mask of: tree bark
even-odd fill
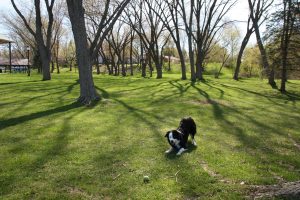
[[[142,77],[146,77],[146,62],[142,57],[141,61],[142,75]]]
[[[253,32],[253,28],[252,26],[249,30],[249,25],[250,21],[248,20],[247,32],[246,33],[245,37],[244,37],[238,54],[236,67],[235,70],[233,79],[236,80],[240,79],[239,78],[239,75],[241,63],[242,57],[245,49],[248,43],[250,37]]]
[[[196,78],[199,80],[203,80],[203,69],[204,55],[200,49],[199,47],[197,50],[197,52],[196,71]]]
[[[192,34],[193,16],[193,12],[190,12],[189,18],[187,15],[185,9],[185,4],[184,0],[181,0],[181,7],[182,15],[185,26],[186,33],[188,38],[188,46],[190,65],[191,77],[191,81],[194,82],[196,81],[196,76],[195,72],[194,59],[193,42],[192,40],[193,38]],[[190,8],[193,9],[194,7],[194,0],[191,0],[190,3]]]
[[[59,61],[58,57],[59,53],[60,42],[61,41],[57,40],[56,49],[56,57],[55,55],[56,60],[57,74],[60,74]]]
[[[155,78],[160,79],[162,78],[162,67],[160,63],[157,63],[155,64],[157,72],[157,77]]]
[[[80,92],[80,96],[77,101],[85,105],[90,105],[94,101],[100,100],[100,97],[95,90],[92,73],[91,55],[88,48],[86,29],[85,25],[84,16],[84,9],[82,4],[82,0],[67,0],[68,10],[72,27],[73,34],[76,47],[76,53],[78,65],[79,74]]]
[[[286,91],[287,71],[287,66],[288,50],[291,33],[293,28],[293,24],[291,18],[291,0],[284,0],[283,2],[284,6],[283,15],[283,24],[281,36],[281,60],[282,64],[281,81],[281,85],[280,89],[281,93],[285,93]]]
[[[268,60],[267,53],[263,44],[262,39],[260,35],[259,26],[259,21],[262,16],[262,15],[271,4],[272,3],[267,4],[266,2],[262,1],[262,5],[261,4],[260,5],[261,1],[257,1],[259,2],[254,1],[252,4],[251,0],[248,0],[248,3],[250,11],[250,16],[253,23],[253,25],[257,41],[258,46],[260,51],[264,69],[267,71],[268,78],[269,84],[273,87],[277,86],[276,85],[274,74],[270,68],[270,66]],[[254,10],[255,2],[256,4],[256,11]]]
[[[187,79],[186,74],[186,67],[185,60],[182,50],[177,48],[177,49],[179,56],[181,64],[181,73],[182,71],[181,78],[182,80],[186,80]]]
[[[100,74],[100,70],[99,59],[99,54],[96,58],[96,66],[97,74]]]
[[[133,43],[134,35],[131,35],[130,46],[130,75],[133,76]]]
[[[54,61],[52,59],[51,64],[51,73],[53,73],[55,69],[54,65]]]
[[[51,58],[51,54],[50,51],[46,50],[46,47],[42,44],[39,42],[41,44],[38,44],[39,48],[40,56],[42,67],[41,66],[42,76],[43,77],[42,79],[43,81],[50,80],[51,80],[50,67]]]

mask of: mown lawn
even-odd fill
[[[283,95],[268,86],[265,81],[254,79],[243,79],[237,82],[227,78],[215,79],[211,76],[206,76],[206,81],[193,84],[189,81],[182,81],[179,74],[166,75],[163,79],[132,77],[123,78],[104,75],[95,75],[95,84],[103,99],[93,107],[82,107],[73,102],[79,95],[78,75],[65,72],[59,75],[53,74],[52,81],[40,81],[40,74],[28,77],[24,74],[0,74],[0,199],[243,199],[249,195],[253,185],[267,185],[300,180],[300,150],[297,146],[300,142],[300,81],[289,81],[287,86],[288,94]],[[190,146],[190,150],[179,157],[173,154],[167,156],[163,153],[169,147],[164,137],[166,131],[177,127],[180,119],[185,116],[193,116],[198,126],[196,139],[198,144],[197,149]],[[151,178],[148,184],[143,183],[143,175],[147,175]]]

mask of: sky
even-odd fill
[[[228,14],[228,18],[237,20],[238,21],[246,21],[247,19],[248,13],[248,9],[247,0],[238,0],[237,4],[236,4],[233,8]],[[2,13],[8,14],[10,13],[14,13],[14,10],[11,4],[10,0],[0,0],[0,17]],[[239,23],[237,23],[237,25],[241,32],[242,37],[243,36],[245,32],[244,30],[246,29],[246,22],[243,23],[241,22]],[[3,35],[8,37],[6,28],[3,26],[0,19],[0,35]],[[253,44],[255,43],[255,38],[253,35],[251,39],[250,38],[250,43]],[[262,27],[263,31],[265,29],[264,26]]]
[[[6,14],[10,13],[14,11],[12,6],[11,5],[11,1],[9,0],[0,0],[0,18],[3,16],[1,16],[3,13]],[[5,25],[4,27],[1,21],[1,18],[0,21],[0,35],[8,36],[6,35],[7,33],[7,29],[6,31]]]

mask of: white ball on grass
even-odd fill
[[[150,179],[149,176],[144,176],[143,179],[144,183],[149,183]]]

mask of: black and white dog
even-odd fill
[[[171,146],[171,148],[164,153],[169,153],[173,151],[174,150],[178,150],[177,155],[181,155],[183,152],[187,150],[186,145],[187,145],[188,137],[190,134],[192,138],[192,143],[195,147],[196,145],[196,143],[194,137],[196,133],[196,125],[194,121],[191,117],[186,117],[188,118],[183,118],[180,122],[179,127],[175,130],[168,131],[165,136]]]

